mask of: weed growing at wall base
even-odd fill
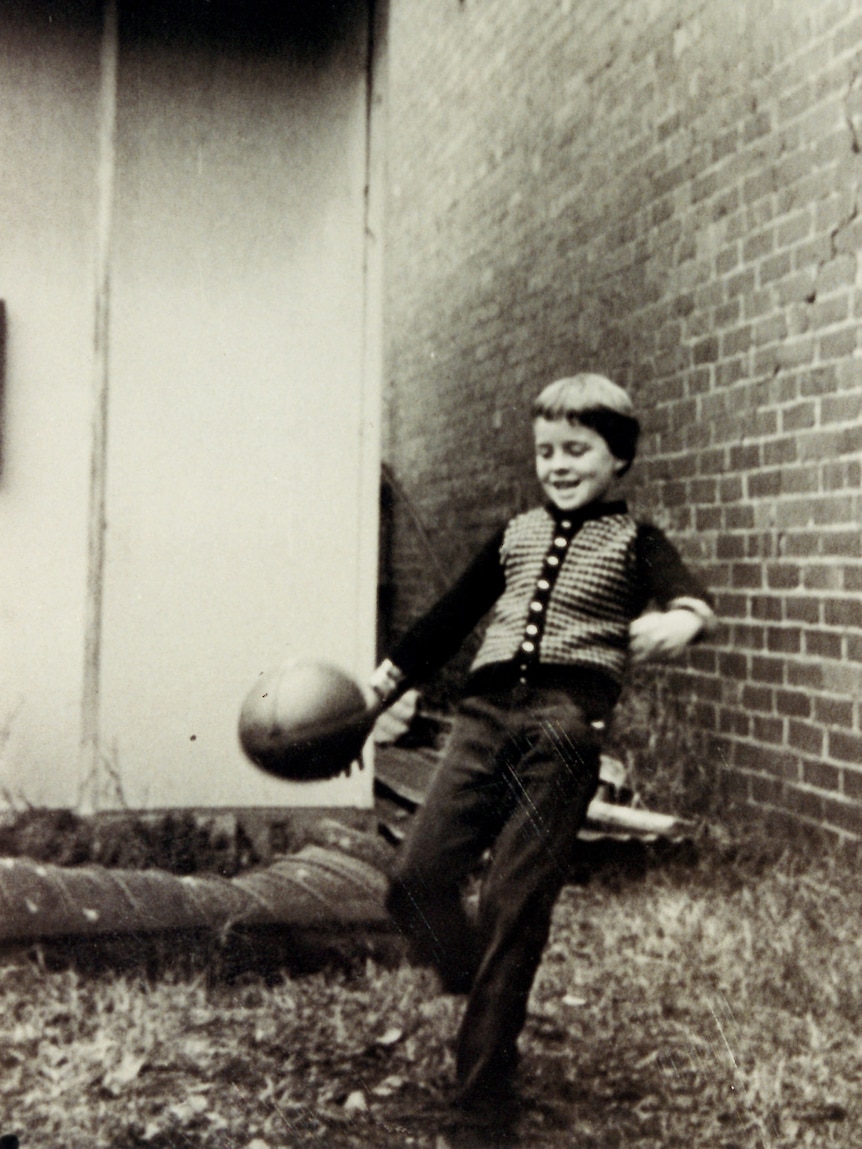
[[[695,703],[689,695],[681,696],[675,693],[669,679],[651,670],[635,675],[627,686],[613,716],[608,739],[608,751],[623,762],[629,774],[629,783],[641,803],[649,808],[701,819],[710,819],[720,814],[721,790],[720,764],[711,749],[708,737],[694,720]]]

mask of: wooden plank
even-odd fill
[[[387,800],[412,813],[421,806],[440,754],[430,749],[404,749],[393,746],[379,749],[375,769],[375,792],[378,797]],[[592,840],[604,833],[618,838],[622,835],[653,839],[657,837],[678,837],[692,828],[690,823],[675,816],[628,805],[612,803],[598,797],[593,800],[588,809],[584,829],[585,840]]]

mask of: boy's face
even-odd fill
[[[548,499],[562,511],[574,511],[605,500],[616,479],[625,468],[625,463],[612,454],[604,438],[592,429],[577,423],[572,424],[565,418],[550,420],[540,417],[534,423],[537,477]]]

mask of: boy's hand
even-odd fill
[[[376,715],[380,714],[392,704],[403,690],[405,676],[403,672],[389,660],[385,659],[375,670],[367,683],[362,686],[364,696],[369,713]]]
[[[650,611],[636,619],[630,624],[630,658],[633,664],[637,664],[652,660],[669,660],[680,656],[686,648],[701,631],[704,625],[702,619],[690,609],[678,608],[665,611]]]
[[[379,695],[369,685],[362,685],[361,688],[369,715],[376,717],[386,709],[386,705]]]

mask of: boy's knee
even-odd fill
[[[419,907],[422,900],[421,893],[416,884],[407,877],[395,874],[390,881],[385,903],[387,911],[395,922],[402,927],[411,925],[420,913]]]
[[[385,901],[385,906],[390,916],[397,920],[400,916],[400,910],[404,896],[403,887],[399,879],[393,877],[390,881]]]

